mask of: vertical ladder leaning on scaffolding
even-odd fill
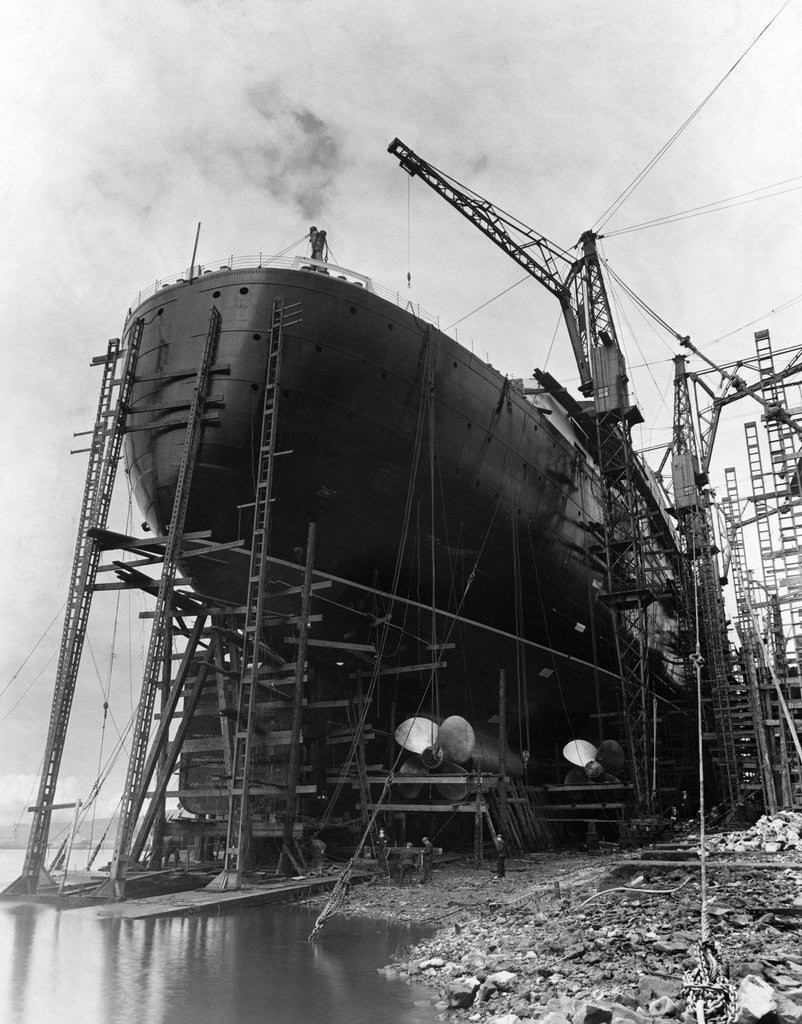
[[[743,759],[745,778],[743,792],[762,790],[766,810],[772,814],[778,809],[769,742],[765,723],[764,704],[760,689],[761,658],[759,641],[751,617],[747,611],[747,593],[746,552],[741,526],[740,500],[735,467],[726,467],[725,472],[726,495],[721,503],[728,534],[732,577],[736,606],[736,631],[741,644],[740,662],[743,681],[739,704],[733,706],[733,733],[738,749],[744,753]],[[754,773],[749,775],[750,761],[754,761]]]
[[[166,649],[165,636],[172,617],[173,593],[177,567],[201,434],[201,425],[211,366],[214,360],[221,328],[221,316],[217,308],[212,305],[203,353],[198,369],[191,401],[172,510],[164,551],[163,562],[151,633],[145,664],[142,687],[132,734],[130,754],[109,879],[98,888],[97,895],[123,897],[133,834],[139,813],[144,802],[147,782],[144,775],[156,695],[160,688],[164,658],[171,658],[171,651]]]
[[[770,457],[770,471],[778,493],[778,520],[780,548],[772,553],[776,565],[779,561],[782,570],[781,579],[776,582],[786,590],[784,609],[792,648],[789,654],[790,668],[802,668],[802,512],[798,501],[802,493],[802,469],[800,465],[800,429],[789,414],[789,404],[786,382],[777,379],[769,332],[764,330],[754,333],[758,365],[763,383],[762,394],[767,406],[767,412],[764,416]],[[788,495],[779,496],[788,485]]]
[[[802,557],[802,517],[797,499],[800,493],[799,445],[801,432],[788,413],[789,405],[785,382],[777,379],[769,331],[761,330],[754,334],[758,367],[763,383],[761,391],[766,407],[765,419],[770,461],[769,468],[763,472],[756,426],[753,422],[745,425],[750,468],[755,495],[765,496],[763,508],[776,510],[779,547],[774,542],[774,535],[766,520],[759,524],[760,548],[768,601],[768,634],[771,641],[765,652],[767,672],[776,676],[786,701],[792,700],[791,708],[801,697],[799,672],[802,665]],[[784,806],[802,807],[802,767],[790,753],[799,729],[799,722],[785,722],[780,706],[780,694],[775,692],[773,682],[767,680],[765,684],[770,708],[767,723],[778,742],[780,762],[784,767],[781,777]],[[786,640],[791,640],[791,651],[786,650]],[[768,492],[764,483],[767,476],[770,486]]]
[[[207,888],[222,890],[240,888],[250,839],[250,802],[251,764],[254,716],[260,670],[270,656],[261,636],[267,623],[269,576],[269,554],[275,458],[283,331],[299,308],[297,304],[285,308],[282,298],[274,301],[268,338],[268,351],[256,488],[247,599],[243,635],[243,644],[234,723],[229,792],[229,811],[223,869]]]
[[[42,773],[22,875],[5,891],[34,894],[41,881],[52,884],[44,865],[56,788],[100,557],[100,547],[88,531],[106,526],[128,410],[144,322],[139,317],[129,327],[127,352],[121,348],[120,339],[110,339],[106,355],[93,360],[93,365],[103,363],[103,373],[95,425],[93,431],[71,574]],[[121,378],[114,379],[118,361],[125,352],[125,361]],[[116,404],[112,415],[112,396],[115,385],[118,389]]]

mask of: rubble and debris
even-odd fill
[[[707,847],[710,853],[729,852],[745,852],[751,850],[762,850],[769,853],[775,853],[785,850],[802,850],[802,813],[783,809],[771,815],[764,815],[747,830],[707,836]]]
[[[633,861],[630,855],[596,858],[587,855],[541,854],[513,861],[506,879],[493,883],[491,872],[459,864],[435,870],[432,885],[400,889],[381,880],[352,890],[346,913],[433,924],[437,933],[413,949],[403,951],[388,969],[433,988],[434,1006],[441,1019],[455,1022],[537,1024],[695,1024],[695,1017],[682,995],[683,973],[692,968],[700,930],[699,875],[678,867],[651,872],[648,862]],[[802,958],[799,941],[802,916],[779,914],[802,894],[802,866],[789,854],[777,854],[789,858],[786,870],[737,870],[719,866],[708,880],[711,929],[740,996],[738,1024],[802,1024]],[[634,875],[636,866],[645,876],[638,891],[614,891],[582,908],[581,903],[597,890],[620,886]],[[666,896],[649,890],[679,889]]]

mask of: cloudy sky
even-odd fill
[[[2,180],[4,360],[0,469],[4,580],[0,593],[0,822],[16,821],[31,793],[46,734],[61,621],[86,463],[71,435],[92,426],[100,375],[88,363],[121,328],[125,313],[140,289],[189,265],[196,223],[202,221],[199,259],[282,250],[315,224],[327,228],[334,257],[439,314],[442,327],[458,321],[459,340],[514,377],[544,366],[571,385],[577,379],[567,343],[553,298],[532,282],[523,283],[474,316],[462,317],[521,278],[521,270],[419,182],[409,181],[385,148],[394,137],[563,246],[574,245],[708,94],[779,9],[783,0],[713,0],[702,5],[636,0],[509,0],[373,3],[344,0],[175,0],[54,4],[32,0],[5,13],[0,70],[4,139]],[[754,329],[770,327],[775,348],[800,344],[799,239],[802,206],[802,81],[799,75],[802,3],[792,0],[606,227],[603,253],[617,273],[680,333],[689,334],[715,360],[751,355]],[[140,600],[102,596],[85,653],[58,799],[85,794],[129,715],[139,684],[136,668],[147,639],[138,616]],[[621,333],[645,420],[641,445],[664,443],[670,436],[673,341],[644,319],[619,291]],[[613,232],[735,196],[750,198],[778,182],[781,195],[639,231]],[[714,466],[714,483],[722,483],[724,465],[743,463],[742,422],[760,410],[735,407]],[[111,714],[101,748],[103,690],[111,681]],[[115,526],[126,527],[127,496],[121,492],[114,510]],[[113,807],[121,785],[118,769],[101,806]]]

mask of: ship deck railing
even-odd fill
[[[226,271],[271,268],[302,270],[325,274],[364,289],[402,308],[410,311],[417,317],[439,328],[439,317],[426,311],[420,305],[404,299],[400,291],[394,291],[373,281],[370,277],[333,263],[302,257],[265,256],[262,252],[254,255],[239,256],[231,255],[203,264],[197,264],[179,273],[156,279],[153,284],[141,290],[131,308],[135,309],[145,300],[163,289],[177,285],[188,284],[202,277]]]

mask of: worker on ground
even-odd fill
[[[323,871],[323,861],[326,848],[326,844],[319,838],[319,834],[316,830],[309,841],[308,845],[312,867],[312,874],[317,875],[322,875]]]
[[[412,842],[407,842],[404,849],[401,854],[398,869],[398,878],[399,886],[403,886],[406,875],[410,870],[414,868],[417,860],[417,856],[415,852],[412,848]]]
[[[420,884],[429,884],[433,879],[433,868],[434,848],[432,842],[428,837],[423,837],[422,868],[422,876]]]
[[[507,844],[500,834],[496,836],[496,850],[497,856],[496,879],[505,878],[505,873],[507,853]]]
[[[387,853],[387,841],[384,828],[380,828],[376,847],[377,858],[379,865],[384,872],[386,872],[388,868]]]
[[[689,794],[687,790],[683,790],[679,808],[680,820],[687,821],[693,819],[696,813],[696,806]]]

